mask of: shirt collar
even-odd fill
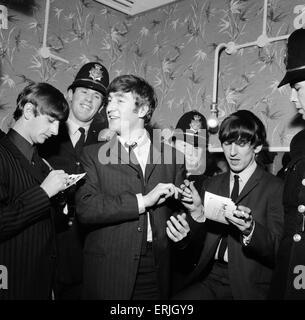
[[[146,129],[143,129],[137,138],[138,139],[134,139],[131,143],[131,141],[128,141],[128,142],[120,136],[118,136],[118,138],[121,144],[125,147],[126,147],[126,144],[131,145],[135,143],[138,145],[136,146],[141,148],[144,145],[150,142],[149,134],[148,133]]]
[[[241,182],[245,185],[256,169],[257,168],[257,164],[256,161],[253,161],[253,163],[245,169],[239,173],[235,173],[231,171],[230,172],[230,178],[233,182],[234,178],[234,175],[238,175]]]
[[[30,163],[32,160],[33,154],[34,152],[35,146],[33,145],[21,135],[16,131],[14,129],[10,129],[7,135],[8,137],[19,150],[27,159]]]
[[[82,126],[78,126],[80,125],[74,122],[69,117],[66,122],[68,130],[69,135],[70,137],[75,135],[78,131],[79,128],[82,127],[85,129],[85,135],[87,136],[88,131],[90,126],[90,123],[86,125]]]

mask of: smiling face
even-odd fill
[[[222,146],[224,154],[232,172],[237,173],[244,171],[248,167],[255,161],[255,154],[261,151],[262,145],[255,147],[249,143],[238,143],[234,142],[230,143],[225,141]]]
[[[292,88],[291,94],[290,101],[293,102],[296,108],[298,113],[301,114],[303,119],[305,120],[305,81],[301,81],[291,85],[291,90]]]
[[[139,108],[136,107],[136,101],[133,94],[130,92],[110,92],[108,99],[107,109],[106,109],[109,126],[111,130],[122,136],[130,136],[133,132],[143,128],[144,126],[144,121],[143,119],[147,111],[147,107],[143,106]]]
[[[68,97],[71,102],[70,109],[69,118],[74,122],[80,125],[80,126],[84,126],[92,121],[93,118],[99,109],[102,103],[103,99],[103,95],[99,92],[88,88],[80,87],[76,87],[74,93],[71,88],[68,92]]]

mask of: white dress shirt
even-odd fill
[[[258,164],[254,161],[253,163],[241,172],[237,174],[231,171],[230,172],[230,193],[231,195],[234,183],[234,175],[238,174],[239,178],[239,194],[240,194],[246,184],[256,169]],[[243,242],[246,246],[250,241],[254,230],[255,224],[250,234],[247,236],[243,236]],[[224,261],[228,262],[228,248],[227,248],[224,255]],[[219,242],[215,255],[215,257],[217,260],[220,243]]]
[[[137,143],[136,147],[134,147],[133,151],[141,167],[143,175],[143,177],[145,177],[145,173],[146,165],[148,161],[148,159],[151,143],[148,132],[144,129],[139,134],[138,138],[133,140],[132,142],[130,141],[125,141],[122,137],[118,136],[118,138],[122,145],[124,146],[127,151],[129,151],[127,147],[126,148],[126,144],[132,145],[133,143]],[[145,213],[146,209],[144,205],[143,195],[141,194],[136,194],[137,200],[138,202],[139,214]],[[152,240],[152,233],[149,213],[147,212],[148,219],[147,232],[147,241],[151,242]]]
[[[67,127],[68,129],[68,133],[73,146],[74,148],[81,135],[81,133],[79,130],[80,126],[74,122],[69,118],[68,119],[66,122]],[[87,139],[88,131],[89,131],[90,123],[82,127],[85,129],[85,140]]]

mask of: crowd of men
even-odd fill
[[[99,62],[91,62],[82,66],[67,91],[67,100],[59,90],[47,83],[30,83],[18,96],[14,115],[15,123],[6,134],[0,131],[0,263],[8,269],[8,288],[0,290],[0,300],[48,299],[63,300],[95,299],[112,300],[153,300],[168,299],[191,300],[224,300],[305,299],[304,294],[295,283],[295,265],[304,265],[302,252],[304,240],[305,202],[305,165],[304,131],[297,134],[291,142],[290,162],[285,173],[285,181],[267,172],[257,161],[257,156],[266,145],[267,138],[264,125],[258,117],[248,110],[240,110],[231,114],[222,121],[218,134],[224,156],[225,169],[206,175],[211,157],[206,148],[208,141],[206,119],[196,110],[184,114],[177,124],[176,130],[168,140],[156,134],[150,124],[152,115],[157,107],[157,98],[154,88],[143,78],[130,74],[117,76],[110,83],[107,69]],[[304,118],[305,111],[305,55],[301,53],[305,42],[305,29],[300,29],[292,33],[288,41],[287,73],[279,86],[289,83],[292,89],[292,101]],[[208,204],[207,196],[213,194],[231,202],[234,207],[226,205],[215,215]],[[71,185],[71,176],[83,173],[84,177]]]

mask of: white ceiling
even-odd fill
[[[131,16],[148,11],[167,4],[173,3],[180,0],[95,0],[98,2],[126,14]]]

